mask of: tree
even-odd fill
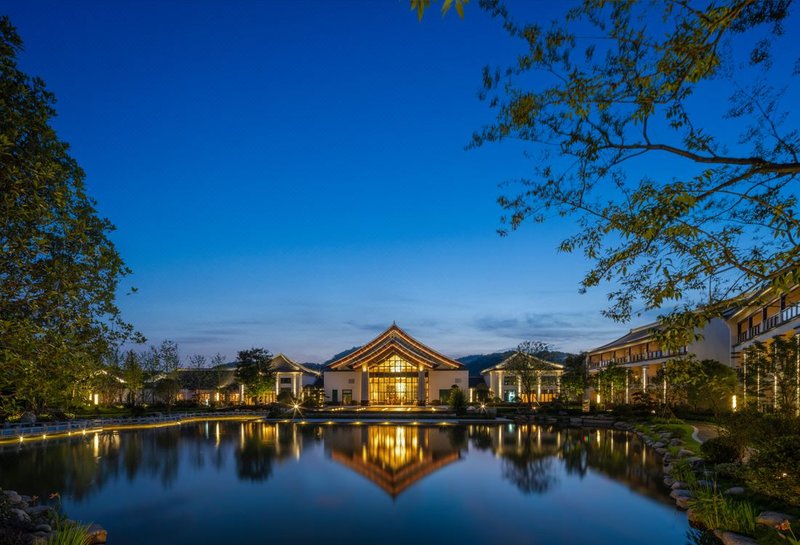
[[[565,360],[565,370],[561,380],[561,396],[568,402],[580,402],[584,395],[587,385],[586,354],[582,353],[577,355],[569,354]]]
[[[788,415],[800,415],[800,341],[793,337],[776,336],[765,343],[757,342],[743,350],[743,360],[746,366],[743,370],[743,381],[748,403],[754,404],[758,409],[769,407],[774,411]]]
[[[238,362],[236,372],[237,380],[245,386],[246,392],[258,402],[270,391],[274,389],[275,374],[272,365],[272,354],[267,350],[263,348],[253,348],[238,352]]]
[[[470,1],[468,0],[443,0],[441,9],[442,15],[446,14],[452,7],[455,7],[457,13],[463,20],[464,14],[464,5]],[[419,20],[421,21],[427,8],[430,6],[430,0],[410,0],[410,6],[412,11],[416,11]]]
[[[797,216],[800,139],[795,117],[790,117],[800,65],[787,66],[786,57],[771,54],[779,46],[784,53],[797,52],[797,44],[783,41],[783,23],[788,24],[790,0],[740,0],[688,2],[671,0],[656,3],[586,0],[547,29],[535,24],[518,24],[499,0],[481,0],[480,5],[502,21],[504,28],[526,48],[507,70],[485,69],[483,97],[496,112],[496,120],[474,135],[472,147],[512,139],[528,144],[527,154],[539,155],[532,176],[518,179],[498,201],[504,210],[502,235],[529,222],[543,222],[554,216],[569,216],[578,230],[559,244],[562,252],[582,252],[592,265],[581,282],[584,290],[606,281],[615,283],[606,315],[616,320],[627,321],[634,313],[677,306],[663,316],[665,346],[684,346],[697,328],[755,288],[772,287],[771,299],[800,282],[800,220]],[[730,91],[728,107],[719,98],[720,87]]]
[[[70,401],[71,384],[85,380],[101,367],[102,356],[132,333],[130,326],[122,320],[114,299],[119,282],[129,272],[108,236],[113,227],[108,220],[99,216],[84,186],[85,174],[69,154],[69,146],[58,138],[49,121],[55,116],[54,98],[41,79],[29,76],[18,69],[16,57],[22,48],[22,41],[7,17],[0,17],[0,106],[3,112],[0,128],[0,261],[0,402],[5,408],[22,407],[38,410],[47,405],[62,406]]]
[[[614,405],[624,400],[628,370],[622,366],[612,363],[597,373],[594,378],[597,393],[600,395],[600,403]]]
[[[145,373],[140,362],[139,356],[133,349],[126,352],[122,370],[122,377],[126,384],[128,391],[128,402],[132,405],[136,406],[141,401],[142,391],[144,387]]]
[[[225,365],[226,361],[226,357],[220,353],[216,353],[212,358],[210,364],[212,368],[216,368]]]
[[[189,366],[196,369],[203,369],[207,367],[207,361],[205,356],[200,354],[194,354],[189,357]]]
[[[540,341],[524,341],[518,345],[515,352],[510,358],[505,370],[517,377],[521,387],[520,395],[525,397],[529,408],[533,407],[533,394],[539,391],[545,373],[553,369],[551,364],[541,359],[541,355],[549,352],[550,348],[547,344]]]
[[[464,391],[454,384],[450,391],[448,402],[449,408],[457,415],[462,415],[466,413],[466,397]]]
[[[157,352],[157,357],[154,361],[158,362],[156,384],[156,390],[170,409],[173,406],[181,386],[179,378],[180,358],[178,346],[176,342],[169,340],[164,340],[157,350],[151,347],[151,351]]]
[[[709,409],[717,419],[731,408],[731,397],[734,393],[738,382],[735,370],[715,360],[698,360],[693,356],[670,359],[659,370],[655,382],[662,385],[662,393],[659,397],[661,402],[670,407],[684,406],[695,412]]]

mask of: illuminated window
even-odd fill
[[[419,368],[396,355],[392,355],[383,362],[369,369],[369,399],[371,404],[385,404],[394,405],[413,404],[417,403]],[[425,394],[427,399],[428,383],[428,378],[426,373],[425,378]]]

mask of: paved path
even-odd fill
[[[694,430],[692,438],[701,443],[703,443],[708,440],[719,436],[719,429],[717,425],[708,423],[693,423],[692,426]]]

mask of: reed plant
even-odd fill
[[[709,486],[697,485],[690,489],[694,497],[688,502],[690,507],[699,521],[709,529],[721,529],[751,536],[756,534],[756,519],[757,515],[756,508],[749,502],[745,500],[737,500],[727,497],[718,491],[716,483],[712,482]]]
[[[54,531],[47,541],[47,545],[87,545],[90,541],[90,535],[88,531],[89,526],[80,524],[64,518],[58,518],[54,526]]]

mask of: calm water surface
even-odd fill
[[[278,540],[282,543],[413,544],[533,543],[540,544],[686,544],[687,518],[673,507],[661,482],[660,460],[634,436],[620,431],[559,429],[529,425],[461,426],[328,425],[209,422],[170,428],[102,433],[0,450],[0,487],[43,497],[59,491],[65,512],[73,518],[100,523],[109,530],[111,545],[148,544],[258,543]]]

